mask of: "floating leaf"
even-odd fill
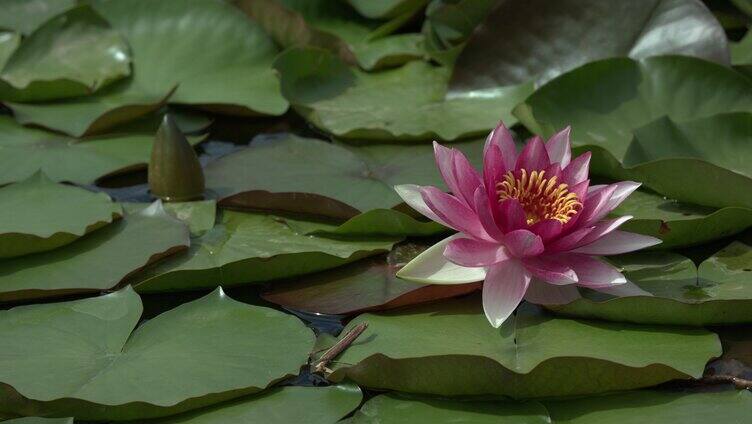
[[[710,422],[736,423],[746,421],[752,402],[752,395],[746,390],[702,393],[658,391],[637,391],[599,396],[553,401],[515,403],[507,401],[469,401],[416,397],[390,393],[374,397],[365,403],[352,420],[351,424],[404,424],[413,423],[454,424],[458,423],[487,424],[505,423],[514,424],[594,424],[617,423],[621,424],[666,423],[704,424]]]
[[[283,94],[303,117],[317,127],[339,137],[358,140],[429,140],[433,138],[448,140],[485,134],[502,119],[510,126],[515,122],[510,113],[512,108],[532,92],[532,84],[501,88],[483,93],[467,93],[447,98],[446,93],[450,69],[443,67],[436,67],[421,61],[409,62],[401,68],[374,73],[367,73],[348,67],[327,50],[292,48],[280,55],[274,65],[280,71]]]
[[[0,69],[2,69],[9,58],[17,48],[20,44],[21,40],[20,34],[13,32],[8,32],[0,31]]]
[[[0,301],[41,298],[71,293],[99,291],[114,288],[128,276],[149,264],[178,251],[186,248],[190,245],[188,229],[183,223],[164,212],[158,202],[136,214],[132,214],[60,249],[2,261],[2,272],[0,276]]]
[[[8,424],[74,424],[73,418],[52,418],[30,417],[24,417],[22,418],[11,419],[3,422],[3,423]]]
[[[116,80],[128,76],[130,72],[130,55],[127,43],[117,32],[110,28],[108,23],[88,6],[79,6],[59,15],[48,21],[26,38],[9,58],[0,71],[0,99],[7,101],[27,102],[53,100],[62,98],[88,95]]]
[[[555,130],[571,124],[573,145],[593,151],[592,172],[599,175],[609,175],[615,161],[624,159],[635,130],[666,115],[677,123],[723,113],[752,111],[752,82],[741,74],[717,64],[694,58],[677,56],[663,56],[637,60],[623,58],[607,59],[590,63],[560,76],[540,88],[515,110],[515,114],[529,130],[537,134],[551,135]]]
[[[614,216],[630,215],[634,217],[620,228],[626,231],[634,232],[657,237],[664,241],[655,249],[667,249],[685,246],[697,245],[732,235],[752,226],[752,210],[738,207],[729,207],[718,209],[686,203],[676,201],[657,194],[640,190],[631,194],[618,208],[613,211]]]
[[[77,5],[77,0],[0,0],[0,9],[4,12],[0,17],[0,28],[13,30],[25,34],[30,34],[40,25],[54,16]]]
[[[426,16],[422,31],[425,37],[426,50],[432,58],[445,65],[452,65],[464,47],[467,39],[473,32],[478,24],[484,19],[495,2],[491,0],[432,0],[426,9]]]
[[[450,90],[478,90],[523,83],[534,79],[540,84],[583,64],[605,58],[623,56],[639,59],[657,55],[676,54],[694,56],[728,65],[731,58],[725,32],[713,15],[700,0],[679,1],[673,0],[642,0],[613,3],[596,0],[566,0],[553,2],[545,0],[499,2],[470,38],[456,62]]]
[[[121,207],[115,203],[104,193],[94,193],[80,188],[54,183],[40,172],[22,182],[0,188],[0,257],[4,258],[51,250],[72,242],[84,235],[108,224],[122,215]]]
[[[110,0],[95,3],[94,8],[128,41],[133,57],[133,78],[114,84],[97,95],[57,102],[38,104],[10,104],[18,121],[25,124],[36,124],[76,136],[99,132],[157,109],[169,98],[170,103],[202,106],[216,111],[247,115],[256,113],[278,115],[286,112],[287,104],[279,92],[279,83],[270,65],[277,51],[273,43],[258,26],[229,4],[210,0],[164,0],[156,3],[149,0],[117,1]],[[196,52],[201,52],[201,60],[196,60]]]
[[[210,230],[214,227],[216,215],[216,202],[213,200],[203,200],[203,201],[163,203],[163,206],[166,212],[188,225],[192,236],[199,236]],[[122,205],[127,213],[135,213],[148,207],[149,203],[123,203]]]
[[[431,145],[377,145],[351,147],[289,135],[256,140],[248,147],[209,163],[205,169],[207,187],[218,195],[222,207],[277,210],[326,216],[341,219],[351,219],[360,213],[379,209],[393,209],[402,204],[402,200],[393,189],[394,185],[407,183],[445,187],[436,166]],[[381,211],[367,217],[361,216],[360,221],[344,224],[356,234],[368,231],[360,227],[379,219],[389,219],[418,232],[435,229],[396,211]],[[469,159],[478,167],[481,161],[483,139],[452,145],[468,154]],[[379,226],[386,228],[386,221]],[[343,229],[339,233],[351,230]]]
[[[368,18],[377,19],[393,18],[405,13],[409,13],[420,8],[428,0],[347,0],[360,14]]]
[[[164,416],[205,406],[259,391],[280,379],[296,374],[307,358],[314,341],[312,332],[297,318],[271,309],[249,305],[232,300],[219,289],[195,301],[181,305],[150,320],[135,329],[142,312],[140,297],[129,287],[109,295],[70,302],[23,306],[0,312],[0,379],[5,393],[0,398],[0,410],[19,414],[72,415],[85,420],[120,420]]]
[[[351,322],[345,330],[361,322],[368,322],[368,329],[338,357],[330,377],[334,382],[348,377],[363,387],[442,395],[497,394],[520,398],[585,394],[652,386],[668,380],[701,377],[706,361],[721,354],[720,344],[716,335],[704,330],[554,318],[527,304],[523,307],[498,330],[487,324],[478,295],[466,298],[391,312],[362,315]]]
[[[417,255],[422,250],[419,246],[409,244],[397,246],[387,257],[376,257],[363,260],[343,267],[282,283],[277,284],[261,295],[265,300],[281,305],[286,308],[314,313],[335,314],[349,314],[369,310],[383,310],[459,296],[478,290],[482,284],[478,283],[455,285],[425,285],[396,278],[395,274],[402,266]]]
[[[41,169],[53,181],[65,181],[81,184],[92,184],[99,178],[137,169],[144,169],[149,159],[154,138],[152,134],[113,135],[81,140],[38,129],[27,128],[19,125],[9,116],[0,116],[0,184],[22,181]],[[196,144],[204,139],[200,137],[191,137],[190,142]]]
[[[146,292],[211,288],[217,285],[230,286],[296,276],[339,266],[367,256],[390,250],[396,239],[344,240],[331,239],[305,235],[318,229],[332,228],[332,225],[305,222],[275,216],[228,211],[224,211],[215,227],[200,237],[192,239],[190,248],[186,253],[175,256],[146,270],[135,277],[138,292]],[[306,228],[303,232],[296,232],[288,222],[295,222],[298,228]]]
[[[295,423],[318,424],[333,424],[353,410],[360,404],[362,397],[360,389],[354,385],[335,385],[326,387],[301,387],[289,386],[274,388],[254,396],[173,417],[148,422],[148,424],[212,424],[245,423],[284,424]]]

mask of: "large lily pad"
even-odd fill
[[[4,12],[0,17],[0,28],[13,30],[23,34],[29,34],[46,21],[56,15],[74,7],[78,1],[75,0],[0,0],[0,9]]]
[[[348,377],[364,387],[443,395],[497,394],[521,398],[584,394],[651,386],[668,380],[701,377],[706,361],[721,354],[720,343],[716,335],[704,330],[554,318],[527,303],[498,330],[490,326],[483,313],[479,296],[472,297],[392,312],[362,315],[351,322],[346,329],[361,322],[369,322],[368,329],[337,360],[330,378],[335,381]]]
[[[196,105],[219,111],[246,114],[256,113],[278,115],[286,112],[287,104],[279,92],[279,84],[271,65],[277,49],[262,29],[229,4],[210,0],[166,0],[156,3],[149,0],[117,1],[108,0],[95,3],[95,9],[128,41],[133,59],[133,78],[113,85],[94,96],[40,104],[11,104],[17,120],[25,124],[32,123],[77,136],[101,131],[154,110],[169,98],[170,103]],[[201,60],[196,61],[196,52],[202,52]]]
[[[409,13],[421,7],[428,0],[347,0],[360,14],[368,18],[377,19],[393,18],[405,13]]]
[[[327,50],[292,48],[278,57],[275,66],[281,73],[283,94],[303,117],[317,127],[338,137],[359,140],[429,140],[434,138],[449,140],[485,134],[502,119],[509,125],[515,123],[510,110],[533,90],[531,84],[496,89],[482,93],[465,93],[446,98],[450,68],[436,67],[421,61],[413,61],[397,69],[370,74],[349,67]]]
[[[0,185],[24,180],[39,170],[43,171],[53,181],[65,181],[80,184],[91,184],[101,177],[117,174],[126,171],[146,168],[154,139],[154,134],[129,134],[104,136],[90,139],[77,139],[42,130],[23,127],[17,124],[10,116],[0,116]],[[191,137],[190,140],[194,145],[204,139],[200,137]]]
[[[53,418],[31,417],[25,417],[21,418],[11,419],[3,422],[6,424],[74,424],[73,418]]]
[[[747,390],[703,393],[699,392],[638,391],[557,401],[515,403],[500,401],[467,401],[413,397],[397,394],[384,394],[371,399],[355,414],[352,424],[406,424],[410,423],[453,424],[461,423],[474,424],[495,424],[500,422],[514,424],[594,424],[617,423],[621,424],[668,423],[704,424],[708,422],[739,423],[744,422],[752,405],[752,396]]]
[[[638,253],[611,258],[614,263],[623,268],[626,276],[651,296],[616,297],[586,289],[580,289],[583,297],[567,305],[547,306],[558,313],[575,316],[625,322],[703,326],[752,322],[752,248],[744,243],[735,242],[701,263],[698,269],[690,259],[674,253]]]
[[[50,100],[91,94],[111,82],[130,75],[130,55],[128,45],[119,33],[110,28],[109,24],[88,6],[79,6],[55,17],[41,26],[22,42],[0,70],[0,99],[6,101],[18,101],[25,102]]]
[[[724,30],[701,0],[641,0],[613,3],[596,0],[564,0],[560,1],[532,0],[532,1],[500,1],[473,34],[457,60],[450,90],[476,90],[517,84],[533,80],[540,84],[583,64],[604,58],[624,56],[640,59],[650,56],[672,54],[690,55],[728,65],[730,61],[729,47]]]
[[[121,216],[121,207],[115,203],[104,193],[93,193],[80,188],[55,183],[40,172],[26,180],[0,189],[0,257],[5,258],[54,249],[72,242],[84,235],[106,225]]]
[[[227,297],[220,288],[202,298],[166,312],[137,327],[143,308],[139,296],[129,287],[109,295],[70,302],[23,306],[0,312],[0,332],[2,339],[0,380],[4,383],[0,409],[6,413],[75,416],[80,419],[103,420],[135,419],[168,415],[208,405],[259,391],[278,380],[297,373],[306,360],[314,341],[312,332],[296,318],[274,310],[240,303]]]
[[[326,216],[341,219],[352,218],[360,213],[378,209],[392,209],[402,204],[402,200],[393,189],[394,185],[407,183],[445,187],[436,167],[432,147],[428,145],[379,145],[351,147],[290,135],[279,137],[257,139],[247,148],[223,157],[207,165],[205,172],[207,187],[212,190],[222,199],[220,205],[236,208],[267,209]],[[479,167],[482,153],[482,139],[453,145],[467,153],[470,161]],[[385,219],[389,215],[409,228],[424,229],[419,221],[410,222],[406,215],[382,211],[372,218]],[[357,232],[358,223],[351,223],[352,230]],[[376,221],[368,217],[362,217],[368,221]]]
[[[308,223],[288,218],[231,211],[224,211],[214,228],[200,237],[192,239],[190,249],[185,253],[177,255],[148,269],[134,277],[136,291],[146,292],[210,288],[217,285],[230,286],[296,276],[339,266],[367,256],[390,250],[396,239],[341,240],[305,235],[321,228],[332,228],[329,224]],[[301,232],[296,232],[293,228],[306,228]],[[294,227],[287,222],[296,222]]]
[[[192,236],[200,236],[213,228],[216,220],[216,202],[213,200],[201,200],[203,201],[175,202],[164,203],[163,206],[166,212],[188,225]],[[121,205],[129,213],[135,213],[143,210],[149,207],[149,203],[125,203]]]
[[[621,228],[626,231],[635,232],[660,238],[663,242],[654,249],[666,249],[696,245],[730,236],[752,226],[752,209],[737,207],[729,207],[718,209],[681,202],[651,192],[639,190],[631,194],[618,208],[613,211],[614,216],[632,215],[634,218],[624,224]]]
[[[325,387],[304,387],[288,386],[271,389],[258,395],[168,418],[148,422],[148,424],[214,424],[247,423],[283,424],[297,423],[316,424],[333,424],[353,410],[360,404],[362,397],[360,389],[354,385],[345,384]]]
[[[433,59],[445,65],[452,65],[464,47],[468,37],[472,34],[478,24],[483,21],[491,8],[496,2],[492,0],[432,0],[428,5],[425,12],[425,19],[422,30],[425,40],[426,50]]]
[[[677,123],[723,113],[752,111],[752,82],[741,74],[717,64],[690,57],[662,56],[638,60],[623,58],[608,59],[590,63],[560,76],[540,88],[515,110],[515,114],[530,131],[539,134],[551,135],[555,130],[571,124],[573,145],[593,151],[592,173],[609,175],[615,160],[624,160],[635,130],[666,115]]]
[[[62,248],[23,257],[3,260],[0,275],[0,301],[5,301],[48,297],[71,293],[107,290],[116,286],[128,276],[147,265],[173,253],[186,248],[190,245],[188,227],[180,221],[167,214],[158,202],[149,208],[135,214],[126,215],[122,220],[107,226]]]
[[[13,32],[5,31],[0,31],[0,69],[2,69],[7,61],[16,49],[17,49],[21,42],[21,35],[17,33]]]

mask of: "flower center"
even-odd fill
[[[499,202],[509,199],[516,199],[521,205],[526,215],[527,224],[530,225],[546,219],[555,219],[563,224],[569,221],[572,216],[576,215],[582,206],[575,193],[569,192],[567,183],[558,184],[556,175],[549,179],[544,177],[545,171],[533,171],[528,174],[526,170],[522,168],[518,179],[511,170],[505,174],[502,181],[496,183],[496,188],[499,198]]]

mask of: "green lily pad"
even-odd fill
[[[464,295],[480,289],[482,283],[476,283],[453,285],[431,285],[415,283],[397,278],[395,274],[404,265],[424,250],[424,246],[412,244],[397,245],[386,257],[376,257],[363,260],[335,269],[285,282],[278,283],[262,294],[263,299],[281,305],[288,309],[327,314],[351,314],[364,311],[384,310]]]
[[[282,92],[302,116],[313,125],[338,137],[357,140],[373,140],[408,141],[437,139],[448,140],[487,134],[502,118],[509,126],[516,122],[511,115],[511,109],[533,91],[531,84],[500,88],[481,93],[470,92],[446,97],[450,68],[436,67],[421,61],[410,62],[400,68],[374,73],[367,73],[351,68],[328,51],[310,48],[292,48],[277,57],[275,66],[281,73]]]
[[[123,210],[104,193],[95,193],[76,187],[54,183],[41,171],[22,182],[0,188],[0,259],[55,249],[70,243],[82,236],[106,225],[121,216]]]
[[[494,0],[432,0],[428,5],[425,12],[425,19],[422,31],[425,38],[426,50],[433,59],[445,65],[453,65],[457,57],[463,49],[468,38],[484,19],[494,4]]]
[[[21,42],[21,36],[19,33],[3,31],[0,31],[0,69],[2,69],[7,61],[16,49],[17,49]]]
[[[716,335],[705,330],[555,318],[545,314],[530,304],[526,304],[498,330],[490,326],[482,310],[479,295],[466,298],[391,312],[361,315],[350,323],[344,331],[361,322],[368,322],[368,329],[336,359],[330,379],[337,381],[348,378],[365,387],[444,396],[494,394],[522,398],[586,394],[651,386],[670,380],[700,377],[708,360],[721,354],[721,345]]]
[[[396,239],[341,240],[305,235],[320,228],[332,228],[329,224],[307,223],[288,218],[231,211],[224,211],[214,228],[200,237],[192,239],[190,248],[187,252],[177,255],[143,271],[133,278],[136,291],[147,292],[210,288],[220,284],[225,287],[291,277],[332,268],[372,255],[390,250]],[[295,222],[296,228],[305,228],[304,232],[296,232],[288,222]]]
[[[390,225],[397,224],[412,235],[433,234],[440,230],[439,226],[418,221],[396,210],[388,211],[383,209],[400,209],[403,202],[394,189],[394,185],[407,183],[445,187],[436,167],[432,145],[372,145],[352,147],[287,134],[282,136],[256,140],[248,147],[209,163],[205,168],[206,186],[221,199],[220,206],[239,208],[276,210],[325,216],[340,219],[354,219],[335,230],[340,234],[362,235],[368,233],[403,234],[401,230]],[[469,160],[478,167],[482,161],[482,139],[452,145],[467,154]],[[371,215],[357,215],[371,210]],[[371,224],[377,224],[373,229],[365,228]]]
[[[4,12],[0,17],[0,28],[5,29],[10,29],[25,34],[29,34],[46,21],[56,15],[76,6],[77,0],[0,0],[0,9]]]
[[[0,312],[0,332],[3,336],[0,379],[3,383],[0,411],[25,415],[28,411],[48,415],[72,415],[84,420],[122,420],[164,416],[198,408],[259,391],[279,380],[297,373],[306,360],[314,341],[313,333],[297,318],[271,309],[249,305],[232,300],[219,288],[212,293],[159,315],[137,327],[143,308],[139,296],[129,287],[109,295],[69,302],[23,306]]]
[[[279,115],[285,112],[288,105],[279,92],[279,82],[271,66],[276,53],[275,45],[258,26],[230,4],[209,0],[166,0],[155,3],[149,0],[119,1],[96,2],[94,8],[128,41],[133,59],[133,78],[112,85],[94,96],[37,104],[9,104],[19,122],[26,124],[35,124],[77,136],[103,131],[116,125],[136,118],[158,108],[165,102],[205,107],[215,111],[237,114],[262,114]],[[202,60],[196,61],[196,52],[201,52]]]
[[[635,217],[621,226],[623,230],[657,237],[664,241],[654,249],[666,249],[697,245],[730,236],[752,226],[752,209],[737,207],[729,207],[718,209],[681,202],[650,192],[639,190],[630,195],[618,208],[613,211],[613,216],[631,215]]]
[[[521,2],[504,2],[493,9],[469,39],[457,60],[450,90],[477,90],[523,83],[532,80],[540,84],[581,65],[601,59],[621,56],[639,59],[658,55],[675,54],[693,56],[727,65],[730,60],[729,48],[725,32],[713,15],[700,0],[681,1],[669,0],[643,0],[613,3],[596,0],[566,0],[553,2],[545,0],[533,0]]]
[[[624,270],[626,277],[651,296],[616,297],[586,289],[579,288],[583,297],[567,305],[551,305],[546,307],[561,314],[580,317],[604,319],[613,321],[655,324],[689,325],[696,326],[735,324],[752,322],[752,311],[749,306],[752,301],[752,247],[735,241],[700,264],[699,268],[688,258],[670,252],[654,253],[644,252],[610,258],[613,262]]]
[[[373,19],[380,19],[393,18],[405,13],[409,13],[420,8],[428,0],[347,0],[349,4],[353,6],[362,16]]]
[[[25,417],[21,418],[11,419],[3,422],[6,424],[74,424],[73,418],[53,418],[31,417]]]
[[[245,423],[284,424],[295,423],[318,424],[333,424],[359,406],[363,395],[357,386],[344,384],[325,387],[303,387],[289,386],[274,388],[254,396],[173,417],[148,422],[147,424],[210,424]]]
[[[138,213],[126,215],[124,218],[62,248],[27,256],[0,261],[3,271],[0,275],[0,301],[10,301],[48,297],[72,293],[94,292],[113,288],[134,272],[162,258],[186,248],[190,245],[188,229],[186,225],[166,213],[158,202]]]
[[[6,101],[27,102],[42,101],[88,95],[116,80],[130,75],[130,52],[127,44],[120,34],[112,29],[106,21],[88,6],[79,6],[55,17],[41,26],[22,42],[0,70],[0,99]]]
[[[679,122],[726,113],[752,111],[752,81],[739,73],[714,63],[695,58],[676,56],[661,56],[638,60],[623,58],[607,59],[587,64],[554,79],[539,89],[515,110],[515,114],[528,129],[537,134],[551,135],[555,130],[571,124],[573,145],[594,152],[590,170],[597,175],[610,175],[614,162],[624,160],[635,130],[664,116]]]
[[[164,210],[174,217],[182,221],[189,226],[191,236],[199,237],[214,227],[216,216],[216,202],[213,200],[202,200],[204,201],[176,202],[163,203]],[[149,203],[123,203],[122,206],[127,213],[136,213],[148,207]]]
[[[749,409],[752,405],[752,395],[748,391],[690,392],[650,391],[646,390],[554,401],[516,403],[505,401],[466,401],[407,396],[402,394],[386,394],[375,397],[366,402],[353,418],[352,424],[413,424],[417,423],[446,424],[494,424],[498,423],[523,424],[614,424],[668,423],[703,424],[710,422],[741,423],[747,419]]]
[[[0,185],[24,180],[39,170],[43,171],[53,181],[65,181],[81,184],[92,184],[99,178],[137,169],[144,169],[148,163],[154,138],[154,134],[132,134],[112,135],[86,139],[77,139],[42,130],[23,127],[17,124],[10,116],[0,116]],[[199,143],[204,137],[192,137],[188,140],[193,144]]]

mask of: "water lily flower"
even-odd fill
[[[418,282],[436,284],[459,284],[483,281],[483,308],[490,323],[497,328],[508,318],[523,299],[540,304],[566,304],[579,297],[578,286],[620,295],[642,294],[638,287],[630,283],[618,269],[596,256],[622,254],[658,244],[660,239],[617,230],[631,215],[608,220],[606,216],[641,184],[629,181],[606,185],[589,185],[589,152],[572,159],[568,127],[552,136],[546,143],[538,136],[530,139],[518,154],[511,134],[502,123],[489,135],[485,144],[483,170],[479,173],[462,153],[434,142],[435,157],[440,172],[451,194],[430,186],[402,185],[394,187],[405,202],[424,216],[459,232],[422,253],[400,270],[397,277]]]

